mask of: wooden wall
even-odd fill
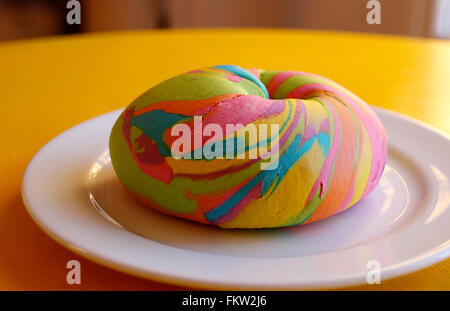
[[[366,8],[367,0],[126,0],[83,0],[83,9],[85,13],[83,30],[90,31],[125,29],[136,29],[161,27],[286,27],[385,33],[416,36],[434,36],[433,18],[436,14],[435,9],[436,2],[441,0],[379,0],[381,4],[381,25],[369,25],[366,21],[366,16],[369,10]]]

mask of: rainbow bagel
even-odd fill
[[[185,73],[158,84],[137,98],[124,110],[112,129],[109,146],[112,163],[119,180],[140,202],[160,212],[225,228],[258,228],[291,226],[317,221],[345,210],[366,196],[374,189],[381,177],[387,157],[387,142],[384,128],[376,115],[365,102],[335,82],[314,74],[292,71],[268,71],[253,69],[246,70],[234,65],[221,65]]]

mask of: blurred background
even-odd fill
[[[81,25],[69,25],[66,21],[68,0],[0,0],[0,41],[63,34],[138,29],[198,27],[279,27],[371,32],[423,37],[450,38],[450,0],[379,0],[381,7],[381,24],[369,25],[366,21],[366,16],[369,11],[366,7],[368,0],[80,0],[81,8]]]

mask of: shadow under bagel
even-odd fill
[[[313,223],[295,227],[246,229],[238,228],[225,230],[221,228],[158,212],[137,201],[119,181],[109,160],[104,161],[105,155],[101,156],[102,160],[96,162],[95,174],[89,177],[83,190],[91,199],[92,206],[109,222],[144,238],[169,246],[213,254],[243,257],[280,257],[301,256],[340,250],[344,248],[351,248],[374,239],[395,229],[413,216],[418,206],[408,206],[408,185],[404,184],[401,174],[410,168],[403,168],[404,156],[400,151],[392,151],[382,179],[374,192],[355,206],[334,216]],[[381,224],[391,223],[381,231]],[[325,231],[333,235],[333,239],[329,238]],[[340,246],[333,245],[337,238]],[[298,244],[298,248],[291,247]],[[352,233],[359,232],[357,236]]]

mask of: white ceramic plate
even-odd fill
[[[108,150],[109,132],[120,111],[111,112],[87,121],[59,135],[40,150],[31,161],[25,173],[22,188],[23,197],[29,213],[45,232],[64,246],[83,256],[106,266],[142,277],[191,286],[221,289],[313,289],[346,286],[366,283],[369,261],[376,260],[381,264],[381,281],[426,267],[450,256],[450,138],[418,121],[384,110],[376,109],[387,131],[389,142],[389,158],[380,184],[367,198],[345,212],[319,222],[302,226],[280,229],[248,230],[225,230],[163,215],[141,205],[128,195],[117,179],[111,165]]]

